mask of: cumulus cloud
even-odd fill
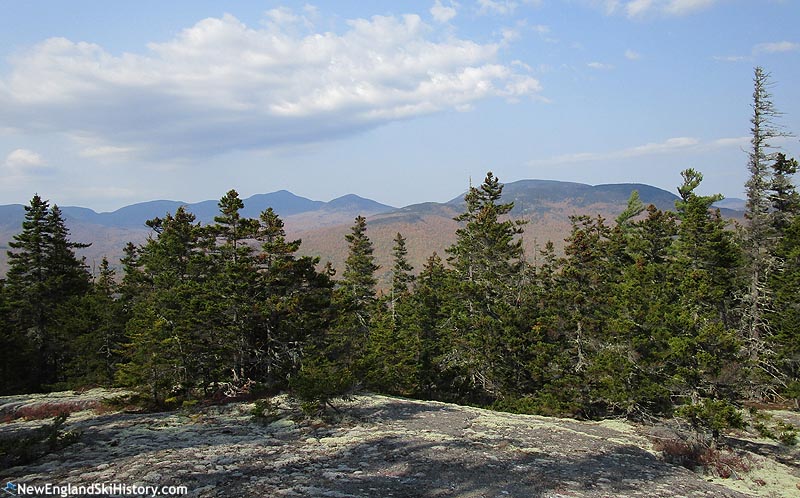
[[[88,145],[82,154],[92,157],[125,153],[156,157],[190,157],[242,149],[264,149],[336,138],[398,120],[449,109],[464,109],[479,100],[496,96],[514,100],[540,92],[538,81],[498,61],[501,43],[479,43],[449,36],[424,23],[418,15],[386,16],[349,20],[342,33],[326,32],[298,34],[297,23],[305,24],[306,16],[279,8],[268,13],[263,27],[249,27],[231,15],[203,20],[166,42],[149,44],[145,54],[112,54],[99,45],[60,38],[51,38],[9,59],[10,72],[0,79],[0,127],[11,126],[29,131],[56,132],[82,137]]]
[[[8,154],[3,164],[8,171],[13,174],[22,175],[42,173],[48,169],[46,162],[41,155],[31,150],[19,148],[12,151]]]
[[[448,7],[442,4],[441,0],[436,0],[434,4],[430,9],[430,12],[436,22],[445,23],[456,17],[458,4],[454,2],[450,2]]]

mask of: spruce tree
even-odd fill
[[[236,190],[230,190],[218,202],[219,214],[214,217],[214,224],[207,227],[209,238],[205,241],[211,253],[214,278],[207,281],[206,287],[209,294],[206,309],[208,320],[208,326],[215,328],[216,353],[227,366],[223,367],[233,376],[234,381],[239,382],[247,379],[246,365],[248,361],[250,339],[249,335],[256,319],[254,312],[256,302],[259,291],[257,279],[257,262],[254,256],[254,248],[248,243],[256,234],[258,227],[257,220],[242,217],[240,211],[245,207]],[[228,353],[232,354],[231,358],[222,359]]]
[[[770,197],[772,203],[771,222],[777,238],[774,248],[775,270],[770,274],[769,289],[772,297],[771,306],[767,313],[771,336],[767,347],[769,363],[763,357],[759,363],[768,370],[781,396],[793,398],[796,406],[800,401],[800,318],[800,305],[797,298],[800,293],[800,199],[791,177],[797,173],[798,165],[796,160],[787,158],[784,154],[778,154],[773,165],[773,180]]]
[[[720,199],[721,195],[703,196],[695,192],[703,178],[702,173],[687,168],[682,174],[684,181],[678,190],[681,198],[676,204],[680,222],[676,244],[673,271],[677,278],[679,297],[675,334],[669,341],[670,352],[667,359],[671,366],[671,388],[675,396],[696,400],[704,398],[729,400],[734,398],[741,387],[742,359],[740,355],[740,343],[735,332],[736,323],[734,309],[737,292],[737,274],[741,260],[739,250],[718,209],[712,211],[712,204]]]
[[[410,300],[412,314],[407,323],[407,329],[416,333],[416,340],[418,347],[417,371],[415,375],[416,395],[426,399],[453,399],[453,394],[449,388],[453,386],[453,379],[459,375],[458,367],[453,364],[454,343],[446,325],[452,309],[454,297],[451,275],[435,251],[426,261],[414,283],[414,291]]]
[[[261,249],[256,258],[258,264],[257,281],[258,295],[256,301],[257,320],[251,332],[251,364],[250,371],[253,378],[267,384],[274,389],[285,389],[289,381],[296,376],[307,356],[313,356],[311,349],[328,331],[331,318],[331,291],[333,284],[328,273],[317,271],[318,258],[295,256],[301,245],[301,240],[287,241],[283,222],[270,207],[261,213],[256,238],[261,244]]]
[[[393,319],[396,317],[396,301],[402,298],[409,293],[409,284],[414,281],[413,268],[409,263],[407,259],[408,251],[406,247],[406,240],[399,231],[394,238],[394,245],[392,250],[393,264],[391,276],[390,307]]]
[[[523,223],[505,219],[513,209],[514,203],[500,203],[504,185],[489,171],[480,187],[471,187],[465,197],[466,211],[454,219],[463,225],[456,231],[457,241],[446,250],[450,255],[448,259],[459,282],[456,292],[461,305],[453,311],[453,337],[458,341],[456,357],[461,364],[465,377],[462,384],[465,388],[464,397],[488,402],[501,395],[519,366],[508,360],[516,355],[514,350],[518,345],[518,314],[520,291],[523,285],[524,269],[522,242],[517,236],[521,234]]]
[[[47,388],[64,379],[66,340],[56,318],[64,307],[75,303],[72,299],[86,294],[90,284],[90,276],[84,262],[75,255],[75,250],[89,246],[69,241],[69,232],[59,209],[35,194],[26,210],[21,232],[9,244],[9,269],[7,275],[7,292],[10,308],[10,327],[14,336],[24,342],[21,353],[30,352],[26,389],[38,390]]]
[[[771,219],[771,202],[769,191],[773,183],[773,172],[769,163],[780,165],[777,174],[778,188],[783,189],[788,185],[780,180],[786,175],[779,169],[787,163],[779,161],[772,140],[788,135],[777,127],[775,120],[780,114],[774,106],[770,92],[770,75],[758,66],[754,71],[753,114],[751,118],[751,149],[748,162],[749,177],[746,183],[747,199],[745,217],[747,221],[743,235],[747,288],[742,300],[742,325],[744,337],[747,341],[749,354],[753,362],[760,362],[759,358],[766,348],[766,337],[769,333],[769,326],[766,317],[772,298],[768,283],[771,274],[775,269],[774,247],[777,237]]]
[[[107,259],[103,258],[100,267],[99,273],[95,278],[90,291],[76,301],[74,305],[60,313],[59,321],[68,339],[69,360],[67,363],[65,384],[69,387],[76,387],[113,384],[118,364],[123,360],[121,355],[125,340],[124,330],[126,321],[123,312],[123,303],[117,299],[119,286],[115,280],[115,274]]]
[[[410,272],[414,269],[407,261],[407,250],[404,237],[397,232],[393,249],[393,264],[391,272],[391,287],[387,295],[381,298],[374,317],[366,363],[369,367],[365,381],[368,387],[387,393],[407,395],[412,394],[416,388],[416,374],[419,351],[418,335],[412,323],[413,306],[410,299],[409,283],[415,279]]]
[[[312,337],[307,346],[300,372],[292,380],[292,388],[296,395],[305,402],[310,411],[323,411],[335,398],[346,397],[360,386],[367,377],[371,366],[367,364],[367,353],[371,346],[373,322],[377,300],[375,291],[376,281],[374,274],[379,267],[374,262],[372,242],[366,234],[366,219],[359,215],[345,238],[349,246],[349,250],[341,280],[334,291],[332,303],[334,316],[329,329]]]
[[[195,221],[195,216],[181,206],[175,213],[146,221],[156,235],[137,251],[135,264],[130,260],[130,265],[147,283],[148,290],[136,299],[125,331],[130,340],[126,350],[127,363],[116,373],[119,383],[138,388],[156,404],[162,404],[172,396],[192,396],[195,389],[207,390],[211,385],[224,378],[223,371],[232,364],[221,359],[231,358],[229,336],[219,333],[221,314],[207,281],[215,277],[215,268],[204,247],[209,246],[204,239],[204,231]]]
[[[343,293],[360,316],[361,322],[366,322],[366,313],[375,301],[377,280],[374,273],[380,268],[375,263],[373,254],[374,250],[372,243],[366,234],[366,219],[362,216],[358,216],[351,228],[351,232],[345,236],[349,249],[340,286]]]

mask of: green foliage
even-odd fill
[[[767,154],[770,122],[753,120],[768,133],[753,141],[747,225],[739,239],[713,204],[722,197],[697,194],[704,176],[691,168],[683,171],[675,214],[644,205],[637,192],[632,192],[625,210],[611,223],[601,216],[574,215],[562,256],[550,241],[528,262],[522,248],[523,222],[512,219],[513,202],[503,202],[503,186],[491,172],[466,194],[455,241],[447,250],[447,266],[435,252],[415,277],[404,238],[399,232],[394,239],[390,287],[377,292],[376,264],[365,218],[359,215],[345,237],[350,250],[339,282],[330,263],[320,272],[318,258],[298,256],[301,240],[287,240],[283,222],[271,208],[252,220],[241,215],[244,204],[235,190],[224,194],[213,224],[202,227],[185,208],[146,222],[153,232],[145,245],[127,245],[120,284],[105,260],[94,282],[73,251],[84,246],[70,242],[59,210],[36,196],[27,208],[22,231],[11,244],[9,277],[0,283],[0,346],[16,353],[0,367],[2,392],[116,382],[136,389],[149,406],[189,406],[200,397],[226,397],[224,386],[258,383],[269,394],[289,389],[309,414],[319,414],[363,387],[386,393],[483,405],[509,411],[585,418],[671,416],[676,412],[716,438],[724,430],[742,425],[733,403],[749,395],[800,399],[800,306],[800,199],[792,182],[798,163],[782,154]],[[794,430],[763,425],[762,429],[791,442]],[[757,90],[756,111],[770,113],[769,96]],[[694,455],[696,461],[717,458],[706,449]],[[269,419],[270,405],[262,401],[255,410]],[[37,365],[33,376],[21,374],[27,364]]]
[[[751,414],[752,418],[751,423],[752,427],[762,437],[779,441],[788,446],[793,446],[797,444],[798,434],[798,428],[782,420],[777,420],[772,415],[751,409]]]
[[[518,326],[516,314],[522,303],[520,294],[525,276],[521,238],[516,237],[522,233],[522,223],[505,218],[513,208],[513,203],[500,203],[503,186],[490,171],[480,187],[471,187],[465,197],[466,211],[454,219],[463,225],[456,231],[457,241],[447,250],[454,274],[452,291],[455,295],[449,318],[450,349],[447,353],[449,369],[454,375],[453,380],[460,388],[463,399],[483,402],[490,401],[502,393],[507,385],[514,383],[513,376],[519,366],[514,359],[519,352]]]
[[[723,400],[703,399],[699,402],[681,406],[676,412],[677,415],[686,419],[696,431],[710,432],[714,440],[719,439],[722,431],[730,429],[742,429],[745,425],[741,413],[732,405],[728,402]]]
[[[262,424],[269,424],[281,418],[274,403],[268,398],[256,400],[253,407],[250,412],[254,420]]]
[[[90,289],[90,276],[83,261],[77,258],[74,251],[88,245],[71,242],[60,209],[35,194],[27,207],[21,233],[17,234],[9,244],[9,267],[3,292],[8,345],[15,353],[11,362],[26,366],[2,380],[0,390],[5,393],[46,389],[65,379],[64,365],[68,360],[67,355],[69,339],[63,334],[58,318],[74,312],[76,303]]]

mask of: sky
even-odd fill
[[[323,202],[350,193],[395,206],[453,199],[492,170],[504,183],[524,179],[550,179],[594,184],[640,182],[675,191],[683,169],[694,168],[705,174],[701,192],[742,198],[747,169],[754,66],[762,66],[770,75],[773,104],[782,114],[774,123],[787,132],[800,134],[800,2],[793,0],[469,0],[292,2],[193,0],[110,2],[103,0],[0,0],[0,204],[27,203],[35,192],[54,203],[110,211],[137,202],[160,199],[190,202],[219,198],[233,188],[243,197],[284,189]],[[788,136],[773,144],[797,158],[800,140]]]

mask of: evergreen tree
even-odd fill
[[[434,252],[426,261],[414,285],[414,291],[410,301],[413,313],[407,323],[407,329],[416,333],[416,341],[418,348],[417,371],[415,375],[416,393],[425,399],[450,399],[453,395],[448,391],[458,373],[453,371],[452,364],[454,348],[452,338],[445,327],[452,308],[453,295],[450,276],[438,254]]]
[[[23,330],[13,326],[12,319],[12,311],[5,281],[0,278],[0,348],[6,353],[4,361],[0,362],[0,395],[5,395],[21,393],[32,389],[30,375],[33,358],[32,343]]]
[[[79,387],[93,385],[111,385],[114,381],[117,366],[122,360],[121,354],[125,339],[124,331],[125,325],[122,303],[117,298],[119,286],[115,280],[115,271],[111,269],[107,259],[103,258],[99,272],[89,292],[76,300],[75,304],[60,314],[59,322],[69,340],[68,344],[69,358],[66,369],[66,386],[71,387]]]
[[[679,299],[674,334],[670,339],[668,361],[672,367],[671,376],[671,388],[675,396],[696,402],[699,398],[732,399],[741,385],[742,359],[739,355],[740,344],[735,333],[736,322],[733,310],[737,287],[737,273],[740,262],[739,250],[718,210],[711,211],[712,204],[720,199],[721,195],[707,196],[696,195],[695,191],[702,181],[703,175],[691,168],[681,172],[685,182],[678,189],[681,199],[675,203],[680,221],[673,272],[677,277]]]
[[[300,371],[292,380],[293,391],[305,402],[310,410],[321,411],[335,398],[348,396],[364,381],[371,368],[366,362],[371,345],[374,314],[376,309],[375,278],[374,273],[379,267],[374,262],[372,242],[366,234],[366,219],[359,215],[345,238],[349,246],[343,277],[335,289],[332,302],[334,316],[329,329],[312,337],[307,346]]]
[[[611,375],[620,375],[614,370],[621,365],[612,361],[619,356],[613,351],[607,350],[606,346],[617,346],[621,340],[610,326],[611,312],[613,308],[613,289],[619,278],[614,265],[612,239],[612,230],[602,217],[572,216],[572,232],[566,240],[564,265],[559,276],[563,315],[560,321],[562,340],[571,360],[570,370],[564,375],[581,379],[576,386],[567,391],[579,408],[581,415],[589,417],[601,416],[610,409],[607,405],[615,401],[610,393],[606,393],[601,397],[595,392],[603,387],[597,384]]]
[[[90,276],[83,261],[77,258],[74,251],[89,245],[71,242],[61,211],[57,206],[50,207],[48,202],[36,194],[25,208],[26,213],[21,232],[9,244],[9,269],[7,275],[7,296],[11,310],[9,324],[13,335],[20,344],[20,354],[30,353],[24,390],[44,389],[64,379],[66,339],[57,324],[56,317],[73,299],[86,293],[90,285]]]
[[[769,198],[772,209],[770,213],[771,228],[779,239],[792,222],[792,219],[800,213],[800,198],[792,177],[798,172],[798,161],[793,158],[787,158],[785,154],[778,153],[772,165],[772,182],[770,188]]]
[[[319,272],[315,269],[320,259],[305,256],[298,259],[295,255],[301,244],[301,240],[287,241],[283,222],[270,208],[260,214],[260,224],[256,237],[262,244],[261,251],[257,256],[259,270],[257,285],[259,292],[256,307],[258,319],[252,331],[250,372],[252,377],[276,389],[286,388],[289,382],[299,371],[307,355],[313,356],[311,343],[317,343],[327,334],[331,319],[331,292],[333,284],[327,271]]]
[[[457,241],[446,251],[451,255],[448,259],[460,283],[456,290],[461,306],[455,309],[453,319],[453,338],[458,341],[454,358],[461,366],[466,376],[461,385],[468,386],[465,396],[492,399],[501,395],[517,368],[516,364],[508,360],[517,353],[511,349],[518,347],[518,318],[516,312],[521,303],[520,296],[524,281],[522,241],[517,236],[522,233],[522,223],[502,218],[507,216],[513,208],[513,203],[500,203],[503,187],[490,171],[480,187],[471,187],[465,197],[466,211],[454,219],[464,224],[456,231]]]
[[[770,274],[769,289],[773,298],[767,316],[771,334],[767,348],[769,363],[761,359],[761,364],[766,366],[782,395],[795,399],[795,404],[800,403],[800,330],[800,308],[797,297],[800,293],[800,215],[800,199],[791,177],[797,172],[798,166],[796,159],[789,159],[783,154],[777,154],[773,167],[773,180],[770,197],[772,202],[771,222],[777,238],[774,248],[775,270]]]
[[[221,314],[207,281],[215,277],[215,269],[205,250],[204,232],[199,225],[194,223],[196,217],[181,206],[173,215],[146,221],[157,235],[137,251],[135,261],[129,261],[129,266],[142,274],[131,278],[147,281],[149,289],[135,300],[126,331],[130,341],[126,349],[127,362],[117,373],[117,382],[140,389],[159,405],[172,396],[191,396],[195,388],[207,390],[211,384],[225,378],[222,373],[231,363],[224,364],[221,358],[231,358],[229,336],[220,333],[219,318]]]
[[[621,269],[622,274],[614,290],[614,308],[611,313],[610,327],[618,337],[610,341],[617,344],[614,357],[618,370],[614,378],[601,384],[604,394],[619,411],[630,417],[653,414],[664,415],[670,414],[672,410],[668,365],[669,341],[676,331],[675,317],[679,314],[676,275],[672,273],[671,262],[674,239],[677,234],[677,223],[673,213],[660,211],[650,204],[645,219],[630,223],[625,249],[630,259]]]
[[[779,130],[774,121],[779,114],[774,105],[769,90],[771,76],[760,67],[756,67],[754,76],[753,113],[751,120],[751,149],[748,162],[749,179],[746,183],[747,201],[745,216],[747,220],[744,233],[745,270],[747,285],[742,304],[742,320],[743,334],[748,342],[748,351],[753,362],[760,362],[759,356],[767,347],[765,341],[770,329],[765,316],[771,305],[771,293],[767,284],[771,272],[775,270],[774,248],[776,236],[771,219],[771,202],[769,191],[774,182],[770,163],[778,163],[778,189],[783,190],[787,187],[784,173],[779,170],[788,165],[776,155],[771,140],[787,135]]]
[[[800,293],[800,216],[794,216],[790,225],[783,231],[783,235],[778,244],[777,253],[781,261],[780,270],[774,273],[770,285],[774,293],[773,309],[769,316],[773,331],[771,349],[774,354],[775,362],[780,374],[777,378],[777,384],[781,385],[780,394],[794,400],[795,408],[800,407],[800,302],[797,297]]]
[[[366,234],[366,219],[362,216],[358,216],[351,228],[351,233],[344,236],[349,246],[348,256],[345,262],[345,267],[340,284],[343,293],[350,302],[356,312],[360,315],[359,319],[365,326],[367,321],[366,313],[374,303],[376,296],[376,282],[375,273],[380,267],[374,263],[374,251],[372,243]]]
[[[257,280],[257,262],[254,256],[254,248],[247,243],[256,236],[259,225],[257,220],[242,217],[240,211],[245,207],[236,190],[230,190],[218,202],[220,213],[214,219],[215,223],[207,228],[209,237],[206,242],[211,253],[215,277],[209,280],[206,286],[210,301],[206,306],[208,326],[215,328],[215,339],[218,344],[225,345],[217,352],[223,355],[232,354],[231,358],[224,359],[225,367],[232,375],[236,382],[248,378],[245,365],[249,362],[250,334],[257,319],[254,312],[260,290]]]
[[[406,247],[406,240],[399,231],[394,238],[394,244],[392,252],[393,260],[393,264],[391,278],[391,293],[390,308],[392,313],[393,319],[396,315],[395,309],[396,301],[403,298],[409,291],[409,284],[414,281],[413,268],[408,262],[407,257],[408,251]]]
[[[365,363],[370,366],[365,379],[367,386],[382,392],[407,395],[412,394],[417,388],[416,374],[419,351],[418,335],[411,322],[414,310],[411,303],[409,284],[415,279],[410,272],[414,269],[407,261],[407,251],[404,238],[399,232],[394,239],[393,256],[394,260],[391,275],[391,288],[388,294],[381,299],[373,320],[373,326]]]

